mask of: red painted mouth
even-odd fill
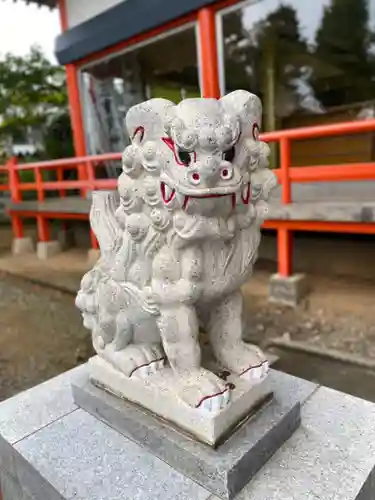
[[[232,203],[232,208],[234,209],[236,205],[237,198],[236,197],[236,193],[224,194],[219,194],[216,193],[212,194],[207,194],[194,196],[190,195],[185,195],[182,207],[183,210],[186,210],[188,203],[190,199],[197,199],[220,198],[230,196]],[[177,191],[166,184],[167,183],[161,182],[161,192],[164,203],[167,204],[171,202],[175,197]],[[251,186],[249,182],[242,190],[241,195],[241,200],[245,205],[249,204],[251,197]]]
[[[161,185],[161,192],[164,203],[168,204],[168,203],[172,201],[172,200],[175,196],[175,189],[170,188],[166,183],[162,182]]]
[[[241,194],[241,198],[243,202],[245,205],[249,204],[251,193],[251,188],[250,181],[242,190]]]

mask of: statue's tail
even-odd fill
[[[119,204],[119,199],[117,191],[94,191],[92,194],[92,203],[90,213],[90,225],[98,241],[101,254],[104,259],[113,253],[122,235],[122,230],[119,223],[116,218],[115,213]]]

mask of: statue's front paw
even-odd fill
[[[230,386],[214,374],[202,368],[181,377],[177,384],[179,388],[178,393],[179,398],[191,407],[208,414],[215,414],[221,411],[230,403],[231,395],[231,391]]]
[[[165,355],[160,345],[158,344],[133,344],[126,346],[123,350],[117,351],[108,346],[103,355],[112,365],[128,377],[141,378],[146,378],[164,367]]]
[[[238,374],[242,378],[253,384],[261,383],[267,376],[269,369],[269,362],[261,349],[254,345],[249,344],[242,342],[244,343],[236,343],[232,345],[223,345],[218,353],[218,358],[221,364],[227,368],[232,372]]]

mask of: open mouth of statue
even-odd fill
[[[182,207],[184,210],[186,209],[190,199],[198,199],[217,198],[230,197],[232,202],[233,209],[236,206],[238,193],[234,192],[225,193],[215,192],[206,193],[182,194],[176,192],[176,189],[172,188],[165,182],[161,182],[161,192],[163,200],[165,204],[169,204],[176,196],[180,196],[182,203]],[[241,195],[241,201],[246,205],[249,203],[251,195],[251,187],[250,182],[242,186],[240,197]]]

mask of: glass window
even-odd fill
[[[200,96],[195,33],[195,27],[190,27],[119,55],[115,55],[92,65],[82,70],[81,89],[84,111],[88,153],[95,154],[110,152],[119,152],[124,149],[128,142],[123,123],[125,115],[131,106],[152,97],[162,97],[179,102],[181,98]]]
[[[225,93],[241,87],[259,95],[263,102],[264,113],[263,130],[269,130],[330,123],[375,117],[375,47],[374,42],[375,0],[259,0],[221,14],[223,54],[223,76]],[[297,142],[292,151],[293,163],[298,165],[358,161],[369,161],[374,159],[374,140],[371,134],[355,135],[349,142],[347,137],[317,139],[312,149],[312,141]]]

